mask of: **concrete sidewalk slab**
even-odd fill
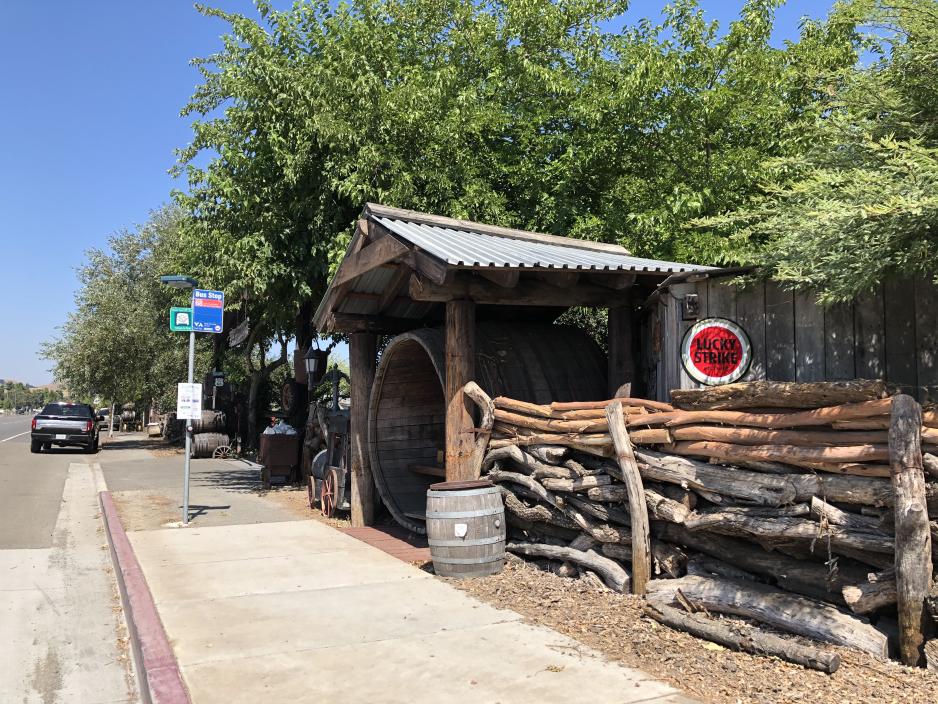
[[[102,483],[99,469],[82,461],[70,463],[50,549],[12,550],[0,552],[0,635],[0,681],[3,701],[31,702],[135,702],[139,700],[124,641],[124,624],[96,497]]]
[[[650,679],[642,673],[607,662],[579,644],[552,631],[516,623],[505,623],[409,638],[398,638],[359,645],[299,652],[285,651],[263,659],[251,658],[197,665],[184,669],[193,702],[224,702],[231,704],[266,702],[369,702],[375,704],[570,704],[575,701],[601,704],[691,704],[687,699],[668,686]],[[218,697],[218,682],[225,680],[226,697]]]
[[[204,529],[203,535],[214,543],[217,552],[216,559],[210,562],[188,562],[170,557],[161,561],[162,568],[146,574],[153,594],[161,594],[158,603],[186,600],[218,599],[253,594],[273,594],[334,588],[396,580],[413,581],[432,579],[431,575],[415,569],[391,556],[360,543],[350,548],[307,548],[295,543],[297,555],[266,558],[242,558],[237,551],[240,540],[227,542],[226,528]],[[139,534],[129,534],[136,552]],[[138,551],[140,563],[152,564]],[[308,522],[322,529],[335,532],[322,524]],[[223,560],[225,554],[232,556]]]
[[[690,701],[668,686],[651,680],[643,673],[611,663],[578,642],[553,631],[521,622],[518,614],[486,605],[420,570],[317,521],[137,532],[128,534],[148,582],[194,704],[268,701],[405,703],[492,702],[644,702],[673,703]]]
[[[171,602],[160,605],[161,617],[168,631],[192,633],[191,637],[177,643],[177,657],[191,665],[245,657],[268,657],[286,651],[307,651],[432,634],[448,629],[462,630],[520,619],[520,615],[483,604],[468,610],[460,594],[446,585],[432,579],[415,592],[411,600],[401,600],[401,585],[395,582],[358,585],[339,588],[276,594],[255,594],[226,600],[226,619],[222,621],[200,601]],[[355,605],[354,614],[347,611],[350,603]],[[289,620],[284,619],[284,613],[292,614]]]
[[[367,549],[367,545],[315,521],[296,520],[282,523],[276,527],[277,542],[270,542],[272,524],[238,524],[229,526],[224,533],[226,541],[238,543],[238,559],[256,559],[298,556],[304,554],[345,550]],[[168,564],[189,564],[232,560],[230,552],[217,549],[209,539],[218,533],[214,529],[191,525],[186,528],[176,528],[154,531],[132,531],[135,551],[139,557],[147,557]]]

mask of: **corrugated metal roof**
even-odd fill
[[[569,246],[518,239],[429,224],[410,222],[400,219],[378,216],[376,220],[397,235],[450,265],[466,267],[491,267],[644,272],[668,274],[691,271],[706,271],[710,267],[636,257],[625,253],[603,252],[576,246],[577,240],[570,240]]]

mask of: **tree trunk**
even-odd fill
[[[539,461],[552,465],[562,465],[567,456],[568,452],[567,448],[550,445],[534,445],[527,447],[527,451]]]
[[[856,380],[851,381],[804,383],[764,381],[745,382],[698,389],[676,389],[672,391],[672,403],[676,408],[698,410],[722,410],[765,407],[792,408],[798,409],[823,407],[879,399],[886,395],[885,383],[880,380]]]
[[[746,500],[755,504],[778,506],[794,502],[796,492],[788,476],[777,476],[717,466],[681,457],[672,456],[644,449],[634,451],[643,478],[675,484],[686,488],[697,489]]]
[[[253,371],[250,377],[249,390],[247,404],[247,432],[246,445],[250,448],[257,448],[259,435],[258,426],[258,414],[257,403],[259,391],[264,378],[261,371]]]
[[[832,549],[836,550],[841,547],[862,551],[892,554],[895,548],[895,543],[891,536],[883,534],[874,534],[848,530],[842,526],[830,525],[825,528],[816,522],[793,517],[764,517],[750,516],[728,511],[716,511],[704,514],[694,514],[684,523],[690,531],[702,530],[724,534],[750,537],[763,544],[784,543],[793,540],[799,540],[809,542],[818,541],[819,545],[828,540]]]
[[[923,456],[923,468],[929,475],[931,479],[938,479],[938,457],[932,454],[926,453]]]
[[[855,614],[867,614],[879,608],[895,604],[897,600],[896,580],[892,577],[880,577],[875,581],[845,586],[841,592],[847,605]]]
[[[755,575],[721,560],[707,555],[698,553],[690,557],[687,563],[687,575],[710,578],[714,576],[736,580],[751,581],[762,581]]]
[[[609,457],[613,454],[609,436],[598,434],[551,434],[515,435],[513,430],[509,426],[508,433],[503,432],[507,429],[496,424],[493,432],[507,434],[509,437],[495,438],[489,444],[489,450],[514,445],[521,446],[551,444],[568,447],[585,453],[603,457]]]
[[[927,667],[928,670],[938,672],[938,639],[933,639],[926,642],[924,649]]]
[[[688,576],[675,580],[655,580],[649,584],[648,601],[678,604],[678,592],[693,605],[712,611],[735,614],[753,619],[785,631],[839,645],[856,648],[884,660],[888,655],[888,640],[886,635],[864,621],[841,612],[833,606],[786,593],[758,583]]]
[[[793,558],[778,552],[771,552],[743,540],[705,533],[694,533],[676,524],[658,522],[653,525],[654,535],[660,539],[701,552],[729,564],[770,580],[783,589],[810,597],[843,604],[841,589],[849,584],[866,583],[868,570],[840,560],[836,571],[821,563]]]
[[[811,498],[811,513],[818,521],[825,520],[831,525],[841,526],[853,530],[862,531],[886,536],[890,534],[883,529],[879,519],[848,512],[835,507],[816,496]]]
[[[890,432],[890,461],[893,473],[892,482],[895,494],[895,564],[898,604],[900,658],[905,665],[917,665],[922,660],[924,637],[924,602],[931,584],[932,573],[931,542],[926,503],[924,478],[920,445],[920,435],[922,423],[921,408],[912,397],[905,395],[893,396]]]
[[[592,550],[583,551],[572,548],[540,544],[518,543],[509,543],[505,549],[511,552],[528,556],[567,561],[575,563],[597,573],[609,587],[620,593],[629,591],[630,579],[628,572],[616,562],[596,553]]]
[[[885,506],[893,504],[893,491],[888,479],[850,476],[798,474],[785,476],[784,480],[795,488],[794,500],[799,502],[810,501],[813,496],[818,496],[829,502],[875,506]]]
[[[720,458],[731,462],[737,460],[747,461],[794,462],[807,462],[822,465],[834,463],[880,462],[888,459],[889,451],[887,445],[830,446],[804,447],[789,445],[743,445],[720,442],[694,441],[675,442],[665,450],[680,455],[693,455]]]
[[[631,416],[626,420],[629,427],[642,426],[665,426],[670,427],[703,423],[716,423],[774,429],[808,426],[824,426],[839,421],[861,419],[888,415],[890,406],[890,399],[877,400],[789,413],[755,413],[736,411],[677,411]]]
[[[731,649],[758,655],[774,656],[803,666],[831,674],[840,667],[840,658],[838,654],[799,644],[753,627],[718,622],[699,614],[687,613],[666,605],[647,602],[644,607],[644,613],[659,622],[670,627],[719,644]]]
[[[849,445],[887,444],[889,434],[885,431],[780,430],[703,425],[690,425],[671,428],[670,434],[674,441],[699,441],[725,443],[740,445],[786,445],[815,447]]]
[[[573,479],[551,478],[546,478],[541,481],[542,485],[547,489],[552,491],[571,492],[585,491],[597,487],[602,487],[610,485],[612,480],[608,475],[594,475]]]
[[[621,401],[609,405],[606,409],[608,428],[612,438],[620,471],[628,493],[629,512],[631,520],[633,593],[643,596],[647,584],[651,577],[650,533],[645,494],[640,473],[625,424],[623,407]]]
[[[677,578],[683,576],[688,559],[687,555],[677,547],[652,538],[651,543],[651,551],[656,569],[655,574],[664,574],[671,578]],[[631,563],[632,557],[631,546],[627,543],[602,543],[601,550],[605,556],[624,562]]]
[[[608,425],[605,419],[587,420],[569,420],[547,419],[524,415],[501,409],[495,408],[495,419],[501,423],[514,426],[528,428],[548,433],[598,433],[607,431]]]

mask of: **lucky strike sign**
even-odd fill
[[[745,331],[733,321],[721,318],[709,318],[699,321],[686,332],[682,341],[681,353],[684,369],[694,380],[707,385],[716,385],[736,382],[747,372],[751,361],[751,343]]]

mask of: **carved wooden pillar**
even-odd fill
[[[376,370],[376,334],[361,332],[350,334],[349,351],[351,394],[350,442],[351,446],[351,524],[356,527],[372,525],[374,517],[374,484],[371,470],[368,443],[368,421],[370,397]]]
[[[445,373],[446,431],[445,465],[447,482],[473,478],[471,458],[474,442],[472,416],[468,409],[461,389],[468,381],[473,380],[475,372],[475,302],[466,300],[446,302],[445,331]]]

